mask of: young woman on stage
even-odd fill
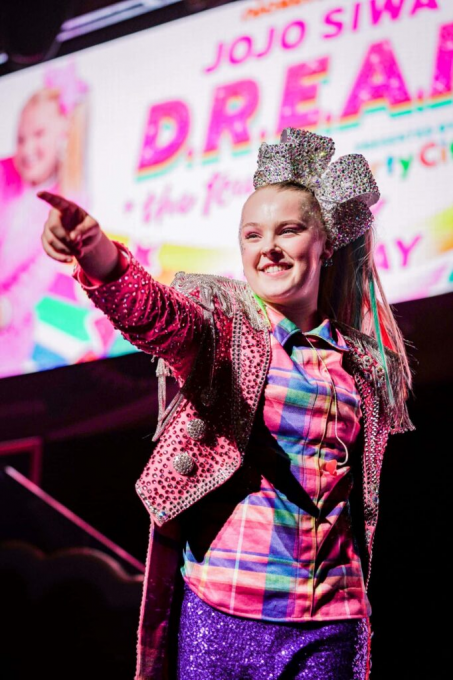
[[[352,153],[333,162],[334,140],[305,130],[284,129],[279,145],[261,144],[253,192],[243,206],[239,236],[246,283],[209,275],[178,274],[171,288],[154,281],[124,247],[109,240],[96,221],[78,206],[48,192],[39,195],[52,206],[43,234],[44,250],[56,260],[78,259],[75,275],[93,301],[133,345],[159,357],[160,409],[155,450],[136,487],[152,519],[140,621],[136,680],[176,677],[182,680],[364,680],[369,675],[370,608],[367,592],[378,509],[379,479],[388,434],[412,429],[405,404],[411,381],[403,340],[384,296],[373,261],[370,206],[379,199],[378,189],[364,156]],[[171,372],[180,383],[180,392],[166,408],[164,378]]]

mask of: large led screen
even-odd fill
[[[0,179],[0,375],[5,376],[116,355],[131,349],[78,289],[69,266],[53,263],[41,251],[40,235],[48,208],[34,194],[44,187],[80,202],[112,237],[124,242],[158,280],[169,283],[179,269],[243,277],[236,238],[242,203],[249,193],[260,142],[276,142],[283,127],[296,126],[334,137],[337,156],[356,151],[368,157],[381,191],[381,200],[374,208],[377,225],[376,261],[392,303],[452,291],[453,235],[453,68],[453,3],[449,0],[256,0],[231,4],[102,45],[1,78]]]

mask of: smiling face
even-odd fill
[[[290,189],[282,189],[276,185],[270,185],[257,190],[247,199],[242,212],[240,237],[244,274],[253,291],[267,303],[283,312],[290,318],[298,317],[299,327],[301,323],[301,315],[308,320],[316,312],[321,268],[323,259],[330,257],[333,251],[328,242],[318,204],[309,192]]]
[[[67,134],[67,124],[65,118],[60,113],[57,102],[52,100],[44,100],[36,103],[29,103],[23,110],[19,122],[15,160],[16,167],[23,179],[33,185],[38,185],[48,180],[57,172],[59,161],[59,154]]]

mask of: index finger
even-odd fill
[[[62,226],[68,231],[72,231],[77,225],[83,221],[88,214],[78,205],[59,195],[46,191],[41,191],[37,193],[38,198],[45,201],[60,212],[62,217]]]
[[[38,197],[48,203],[53,207],[61,211],[68,210],[73,210],[78,207],[76,204],[70,201],[59,195],[46,191],[41,191],[37,193]]]

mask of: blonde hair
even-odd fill
[[[88,103],[85,96],[82,102],[77,102],[70,113],[65,113],[61,107],[60,92],[58,88],[42,88],[33,94],[24,105],[23,109],[45,103],[54,103],[58,110],[59,115],[66,118],[68,122],[68,130],[65,151],[59,160],[57,174],[59,189],[63,195],[74,196],[81,194],[85,183],[85,166],[87,135],[87,119]]]

